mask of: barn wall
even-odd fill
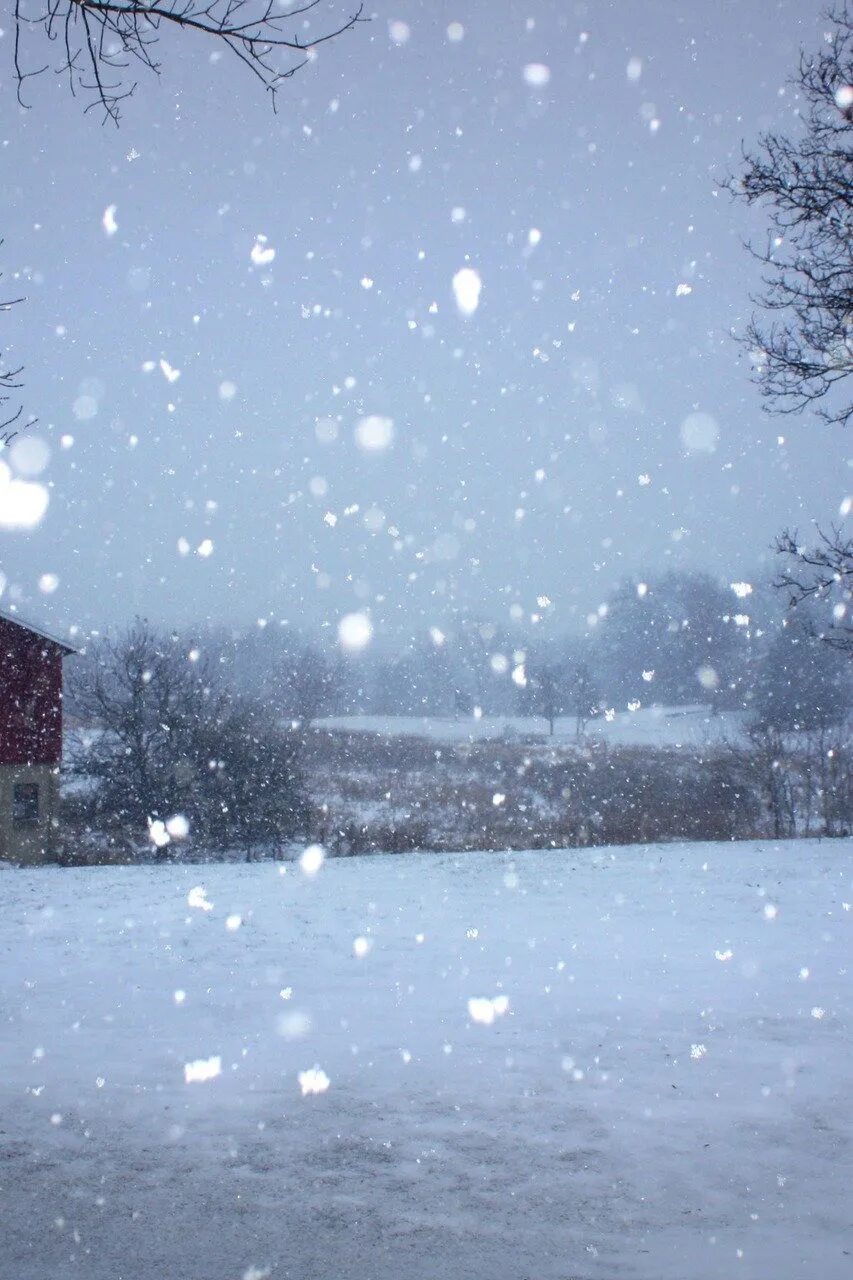
[[[0,618],[0,765],[31,764],[59,765],[62,751],[62,651],[59,645],[46,640],[16,624]]]

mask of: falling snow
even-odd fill
[[[479,273],[474,268],[463,267],[455,274],[452,282],[454,295],[458,309],[463,316],[470,317],[477,311],[479,305],[482,283]]]
[[[169,1273],[231,1276],[287,1256],[294,1273],[315,1274],[316,1258],[345,1257],[352,1273],[425,1275],[421,1223],[458,1223],[441,1241],[442,1266],[454,1275],[503,1274],[501,1258],[512,1258],[513,1272],[555,1280],[589,1271],[592,1243],[610,1277],[626,1259],[625,1214],[637,1214],[642,1277],[693,1275],[715,1278],[719,1261],[742,1247],[759,1275],[798,1276],[787,1257],[819,1258],[822,1277],[845,1280],[848,1219],[846,1053],[848,915],[840,909],[852,847],[850,841],[684,845],[505,854],[329,860],[313,881],[295,863],[205,867],[204,888],[181,865],[4,872],[3,942],[11,958],[3,970],[7,1226],[3,1253],[14,1274],[60,1274],[71,1237],[48,1226],[57,1215],[79,1225],[95,1280],[115,1274],[112,1236],[120,1222],[122,1252],[135,1222],[171,1222]],[[781,879],[787,906],[769,926],[755,902]],[[376,1270],[383,1242],[394,1236],[395,1256]],[[228,903],[226,910],[188,910],[188,903]],[[554,1204],[574,1206],[568,1220],[555,1219]],[[75,1196],[68,1196],[67,1160],[73,1160]],[[245,925],[229,933],[224,922],[237,912]],[[280,1027],[276,1016],[295,1004],[293,1019]]]
[[[4,1277],[475,1279],[849,1280],[852,678],[849,457],[841,429],[853,365],[853,312],[846,247],[853,89],[844,20],[796,0],[726,6],[393,4],[376,13],[320,2],[180,8],[178,25],[124,11],[32,2],[4,23],[7,191],[0,269],[0,838]],[[775,198],[751,201],[749,155],[786,156],[817,128],[820,143]],[[796,314],[772,283],[781,267],[816,290],[827,261],[836,297],[810,314],[802,363]],[[826,246],[815,275],[804,225]]]

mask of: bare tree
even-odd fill
[[[596,647],[608,701],[639,699],[646,702],[650,695],[658,702],[688,706],[699,700],[724,705],[738,701],[741,679],[748,656],[746,637],[733,620],[735,598],[729,588],[706,574],[671,571],[663,575],[650,575],[643,586],[628,578],[609,596],[607,613],[598,629]]]
[[[146,822],[179,811],[186,792],[199,785],[196,743],[202,725],[222,722],[227,704],[216,670],[206,657],[186,648],[176,636],[163,635],[140,618],[117,637],[103,636],[89,646],[69,677],[67,695],[71,710],[87,728],[72,741],[71,771],[98,783],[101,810],[120,822],[134,823],[144,831]]]
[[[211,847],[240,849],[249,863],[259,854],[276,854],[287,840],[307,834],[310,819],[309,806],[303,790],[300,762],[301,740],[298,734],[283,730],[267,704],[260,700],[241,698],[230,703],[221,722],[202,724],[198,745],[201,758],[208,754],[214,767],[209,769],[195,806],[195,828]]]
[[[68,681],[69,706],[85,725],[71,736],[70,772],[86,784],[84,808],[88,821],[101,831],[123,830],[138,838],[159,823],[158,849],[165,856],[164,823],[176,814],[185,817],[193,834],[211,847],[241,847],[249,860],[258,847],[272,847],[307,826],[307,815],[301,784],[298,735],[281,729],[268,705],[260,699],[239,698],[227,687],[218,662],[176,635],[159,632],[140,619],[117,637],[102,637],[90,646]]]
[[[18,380],[22,372],[22,367],[7,367],[0,356],[0,444],[7,446],[18,432],[10,429],[21,420],[23,406],[19,404],[15,411],[7,407],[12,396],[9,394],[20,390],[22,384]],[[23,300],[19,297],[0,301],[0,312],[6,312]]]
[[[853,707],[853,674],[841,655],[819,641],[820,623],[814,603],[804,604],[795,617],[786,618],[768,646],[754,680],[750,702],[750,718],[760,726],[768,725],[783,731],[803,732],[836,726],[847,720]]]
[[[527,695],[524,700],[527,706],[537,715],[542,716],[548,723],[550,737],[554,734],[555,721],[562,709],[561,687],[565,673],[558,665],[556,661],[539,661],[535,659],[529,666],[527,681]]]
[[[742,339],[753,361],[756,379],[771,412],[795,413],[812,404],[826,422],[845,424],[853,417],[853,400],[840,401],[831,393],[853,373],[853,7],[847,0],[825,16],[832,26],[819,53],[801,55],[798,71],[792,82],[801,100],[802,131],[793,136],[767,132],[759,140],[758,151],[744,153],[744,174],[725,183],[729,191],[749,204],[768,207],[770,227],[765,247],[747,247],[764,266],[763,291],[752,299],[768,319],[753,319]]]
[[[834,648],[853,657],[853,619],[850,614],[853,603],[853,540],[834,525],[828,534],[818,528],[815,541],[811,546],[800,543],[797,531],[784,531],[777,540],[776,550],[785,559],[774,584],[787,595],[789,607],[794,608],[809,601],[821,611],[810,619],[810,630]]]
[[[589,719],[599,713],[601,696],[599,688],[591,669],[585,660],[579,658],[574,661],[571,676],[571,695],[576,722],[576,735],[579,739],[585,732]]]
[[[313,721],[323,714],[327,714],[340,678],[340,660],[332,664],[324,653],[307,643],[294,656],[294,660],[285,674],[285,705],[294,722],[303,730],[310,728]]]
[[[766,407],[773,413],[791,414],[811,406],[826,423],[847,425],[853,417],[853,402],[840,388],[853,373],[853,4],[847,0],[825,15],[831,26],[822,49],[816,54],[803,53],[793,83],[802,102],[802,131],[793,137],[772,133],[761,136],[758,151],[744,153],[745,173],[724,185],[747,203],[768,206],[770,227],[766,248],[748,246],[764,267],[763,291],[753,299],[767,318],[753,319],[741,341],[748,348]],[[784,564],[774,585],[786,593],[791,608],[808,601],[823,602],[831,611],[820,633],[828,643],[853,656],[853,626],[849,615],[853,582],[853,541],[835,526],[827,533],[819,528],[813,547],[800,545],[796,532],[783,531],[776,543]]]
[[[19,100],[23,106],[26,82],[50,69],[67,78],[72,94],[80,92],[90,99],[87,109],[100,109],[104,118],[118,124],[121,104],[135,90],[134,68],[159,73],[158,47],[165,32],[173,30],[210,38],[215,46],[239,60],[275,100],[278,89],[312,58],[314,49],[353,28],[362,18],[362,5],[313,32],[310,23],[316,12],[327,7],[328,0],[308,0],[291,8],[275,0],[13,0],[14,40],[14,64]],[[34,64],[27,60],[31,48]]]

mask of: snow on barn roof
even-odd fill
[[[9,622],[22,628],[60,647],[65,655],[76,654],[80,652],[67,642],[41,627],[21,617],[15,613],[0,608],[0,620]]]

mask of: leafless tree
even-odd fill
[[[816,54],[803,53],[793,83],[801,102],[802,129],[794,137],[773,133],[762,135],[757,152],[745,152],[743,176],[725,183],[730,191],[749,203],[768,206],[770,227],[766,248],[749,248],[764,266],[763,291],[752,300],[766,314],[763,322],[754,317],[741,341],[749,351],[766,406],[773,413],[793,414],[811,406],[826,423],[847,425],[853,417],[853,402],[841,387],[853,373],[853,2],[846,0],[825,16],[830,26],[823,48]],[[853,575],[853,541],[835,526],[827,533],[818,529],[814,546],[801,545],[795,532],[783,531],[776,544],[784,563],[776,582],[793,608],[805,601],[820,601],[829,606],[828,622],[820,631],[825,641],[853,656],[853,627],[850,616]]]
[[[553,736],[556,718],[562,714],[566,679],[566,665],[555,653],[534,652],[528,653],[525,665],[525,682],[518,691],[518,706],[521,714],[541,717],[548,722],[549,736]]]
[[[299,734],[283,729],[267,704],[257,699],[237,698],[230,701],[220,722],[203,721],[197,731],[196,753],[214,765],[203,777],[203,786],[195,788],[193,807],[194,829],[211,848],[242,850],[247,862],[264,853],[275,854],[288,839],[307,834],[310,820],[308,803],[303,791],[300,761],[302,743]]]
[[[789,606],[793,608],[808,601],[817,606],[819,611],[810,618],[810,630],[836,649],[853,657],[853,540],[838,527],[834,525],[828,533],[818,529],[812,546],[801,543],[796,531],[784,531],[777,540],[776,549],[783,558],[783,567],[776,579],[775,586],[787,594]]]
[[[744,174],[725,183],[730,192],[748,204],[768,207],[770,227],[765,247],[747,246],[764,267],[763,290],[753,300],[767,318],[753,318],[742,340],[753,362],[756,379],[771,412],[795,413],[812,404],[825,422],[845,424],[853,417],[853,400],[840,399],[833,393],[853,372],[853,6],[847,0],[826,15],[831,28],[819,53],[802,55],[793,84],[800,100],[802,129],[792,136],[768,132],[760,138],[757,151],[744,153]]]
[[[184,791],[198,784],[195,742],[201,724],[221,722],[228,704],[213,666],[207,658],[190,650],[175,637],[160,633],[140,618],[116,637],[102,636],[88,646],[70,674],[66,696],[71,710],[86,728],[72,740],[71,770],[100,783],[104,807],[122,820],[136,821],[144,830],[144,821],[177,811]]]
[[[315,48],[343,34],[362,20],[362,5],[314,30],[311,20],[329,6],[329,0],[306,0],[289,8],[286,0],[13,0],[14,64],[19,100],[24,106],[26,82],[50,69],[66,77],[73,94],[81,93],[90,100],[86,109],[101,110],[104,120],[119,121],[121,104],[136,88],[135,69],[159,73],[159,45],[169,30],[210,38],[212,45],[239,60],[275,100],[278,89],[312,58]]]
[[[341,668],[340,660],[334,663],[330,662],[324,653],[307,643],[301,647],[294,656],[284,677],[285,684],[284,701],[285,710],[303,731],[311,727],[313,721],[328,711],[332,703],[335,691],[340,682]]]
[[[150,824],[180,813],[186,818],[194,836],[213,847],[240,846],[250,859],[257,847],[270,846],[305,827],[307,820],[301,788],[298,736],[281,729],[266,702],[239,697],[228,687],[216,660],[175,634],[163,633],[139,619],[116,637],[100,637],[89,645],[69,677],[67,695],[71,710],[83,724],[71,734],[70,773],[86,784],[85,817],[98,831],[124,830],[143,840]]]
[[[577,659],[573,665],[571,676],[571,694],[576,723],[576,737],[582,737],[590,719],[600,712],[601,694],[595,677],[588,663],[582,659]]]
[[[21,418],[24,406],[20,405],[15,409],[7,408],[14,392],[19,391],[22,385],[19,380],[22,371],[21,367],[8,367],[0,356],[0,443],[7,446],[17,432],[10,430]],[[6,312],[23,300],[22,297],[0,300],[0,312]]]

